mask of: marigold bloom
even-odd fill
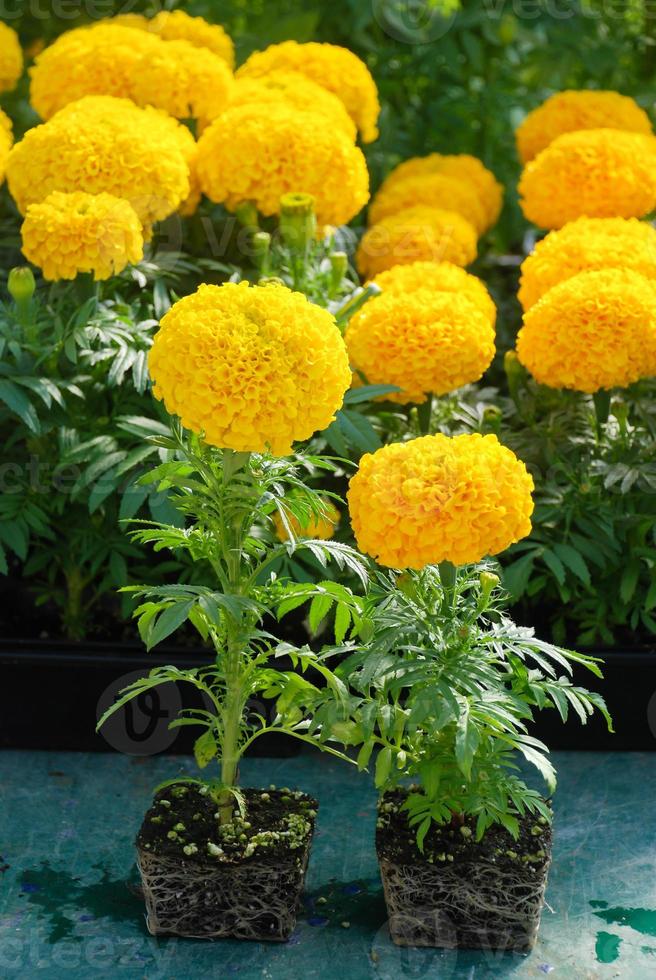
[[[126,201],[106,193],[94,195],[81,192],[65,193],[54,191],[40,203],[29,205],[21,231],[23,253],[28,260],[42,269],[44,277],[49,280],[72,279],[79,273],[93,273],[95,280],[102,280],[118,273],[129,264],[138,262],[143,256],[143,238],[141,222],[131,205]]]
[[[587,218],[583,217],[565,225],[562,229],[551,232],[535,246],[534,250],[522,263],[518,297],[525,311],[535,304],[552,287],[582,271],[607,268],[627,268],[640,273],[651,279],[656,279],[656,229],[651,225],[634,218]]]
[[[12,120],[0,109],[0,184],[4,180],[7,162],[10,150],[13,144]]]
[[[604,128],[650,134],[653,130],[648,116],[633,99],[613,91],[566,90],[553,95],[528,114],[516,131],[516,138],[518,153],[522,162],[527,163],[562,134],[575,131]]]
[[[343,132],[350,140],[355,141],[358,130],[339,98],[331,92],[299,72],[279,70],[260,77],[245,77],[237,80],[232,92],[230,107],[252,104],[261,105],[283,103],[302,111],[320,115],[331,125]]]
[[[148,30],[156,34],[164,41],[184,40],[199,49],[208,49],[223,60],[231,70],[234,66],[234,45],[232,40],[221,25],[207,22],[204,18],[189,15],[184,10],[178,9],[171,11],[161,11],[148,22]]]
[[[363,154],[344,133],[328,125],[322,117],[309,115],[282,103],[277,105],[246,105],[227,110],[204,131],[198,143],[197,171],[202,189],[210,199],[233,210],[242,202],[252,201],[260,213],[267,216],[279,213],[281,195],[292,192],[311,194],[315,200],[318,225],[339,225],[347,223],[366,204],[368,197],[368,174]]]
[[[153,56],[163,46],[161,41],[147,33],[105,22],[89,27],[77,28],[61,35],[56,41],[41,52],[30,69],[30,102],[43,119],[49,120],[59,109],[87,95],[102,95],[131,98],[133,81],[141,60]]]
[[[344,335],[352,367],[363,374],[369,384],[394,384],[402,390],[385,396],[400,403],[423,402],[428,394],[444,394],[479,379],[491,362],[495,352],[495,332],[488,316],[480,311],[466,296],[451,292],[435,292],[430,289],[421,289],[409,294],[397,292],[385,293],[367,302],[351,319]]]
[[[351,381],[345,344],[332,315],[281,284],[249,285],[244,282],[219,286],[201,285],[197,292],[178,301],[163,318],[148,359],[156,397],[163,399],[168,411],[179,416],[186,428],[203,435],[209,444],[240,451],[271,452],[278,456],[290,454],[293,441],[305,439],[331,422]]]
[[[338,96],[356,124],[364,142],[372,142],[378,137],[377,122],[380,109],[376,84],[366,65],[351,50],[331,44],[313,42],[301,44],[291,40],[272,45],[262,52],[254,52],[237,72],[237,78],[258,77],[279,69],[298,71]]]
[[[464,267],[475,260],[477,249],[476,229],[456,211],[444,210],[418,205],[384,219],[372,227],[363,235],[358,248],[356,258],[357,267],[363,276],[369,278],[396,265],[413,263],[417,261],[448,262]]]
[[[15,30],[3,22],[0,22],[0,93],[14,89],[23,72],[23,54],[18,35]]]
[[[340,512],[330,500],[323,498],[324,514],[311,518],[303,524],[292,514],[287,514],[287,522],[295,538],[309,538],[323,540],[328,540],[333,537],[340,518]],[[273,519],[276,536],[281,541],[289,540],[289,536],[279,512],[275,512]]]
[[[488,555],[495,555],[530,533],[533,481],[522,462],[492,434],[484,436],[478,433],[450,437],[440,434],[418,438],[408,442],[391,444],[361,458],[359,470],[351,480],[347,496],[352,525],[359,548],[387,567],[420,569],[446,560],[457,565],[476,562]]]
[[[446,209],[456,212],[469,221],[480,235],[486,226],[486,217],[475,187],[470,182],[437,173],[411,177],[395,182],[387,188],[383,187],[376,193],[369,207],[369,224],[375,225],[385,218],[406,210],[420,202],[424,206]]]
[[[175,211],[190,192],[189,167],[182,148],[184,137],[179,134],[180,125],[154,108],[139,108],[129,101],[106,96],[89,96],[67,106],[46,123],[32,128],[11,150],[7,165],[7,176],[9,189],[20,211],[24,214],[29,204],[39,202],[54,190],[70,192],[79,190],[94,194],[106,192],[130,201],[143,223],[148,224],[164,218]]]
[[[526,218],[540,227],[558,228],[579,217],[642,217],[656,207],[656,139],[644,135],[607,129],[567,133],[557,138],[524,168],[519,187],[520,203]]]
[[[372,282],[380,288],[384,294],[411,294],[418,290],[425,289],[436,292],[456,293],[462,295],[477,307],[494,327],[496,320],[496,307],[484,283],[476,277],[450,262],[423,262],[419,261],[405,265],[398,265],[375,276]]]
[[[566,388],[588,393],[629,385],[643,377],[656,376],[656,284],[639,273],[626,269],[604,269],[582,272],[556,285],[526,312],[517,338],[517,357],[539,382],[554,388]]]
[[[232,75],[224,60],[207,49],[194,47],[190,42],[179,40],[159,44],[157,50],[144,55],[136,64],[131,87],[132,97],[137,104],[154,106],[179,119],[196,118],[203,126],[216,118],[228,105],[234,83]]]

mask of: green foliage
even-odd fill
[[[611,722],[602,697],[571,684],[572,666],[575,662],[600,675],[595,659],[557,648],[536,638],[533,630],[516,626],[502,611],[501,597],[486,566],[458,569],[448,566],[429,566],[419,573],[378,574],[358,615],[366,638],[336,671],[360,698],[353,714],[358,723],[359,767],[366,768],[376,748],[375,784],[382,793],[409,777],[419,783],[407,800],[410,823],[416,827],[419,848],[432,821],[443,824],[462,813],[475,818],[478,838],[494,823],[500,823],[516,838],[519,818],[528,812],[550,818],[550,810],[541,796],[517,775],[516,756],[520,756],[537,769],[552,793],[557,779],[545,746],[528,732],[535,710],[556,709],[564,722],[572,709],[584,724],[595,709],[602,712],[610,728]]]

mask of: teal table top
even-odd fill
[[[243,980],[402,980],[479,980],[499,977],[580,980],[617,977],[633,980],[656,979],[656,753],[555,753],[560,782],[555,802],[556,817],[554,854],[538,946],[528,956],[465,951],[397,949],[389,940],[373,842],[376,798],[370,778],[332,759],[309,754],[290,759],[247,759],[242,768],[243,785],[288,785],[317,795],[320,807],[307,884],[305,906],[292,939],[286,944],[214,942],[152,937],[146,932],[142,902],[136,894],[133,840],[155,784],[193,766],[187,758],[6,751],[0,754],[0,978],[84,979],[102,977],[160,980],[237,977]]]

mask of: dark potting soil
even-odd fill
[[[409,792],[403,788],[385,794],[379,802],[376,836],[377,855],[399,865],[424,865],[428,863],[437,866],[491,862],[503,869],[514,869],[527,866],[541,874],[549,860],[552,840],[552,830],[544,818],[529,815],[519,818],[519,836],[516,841],[502,825],[492,825],[478,842],[475,837],[475,819],[466,817],[461,825],[456,818],[452,824],[441,826],[433,822],[423,842],[423,853],[417,848],[416,829],[409,825],[407,811],[401,809]]]
[[[273,866],[282,858],[289,860],[290,853],[303,851],[312,835],[318,804],[310,795],[284,788],[263,790],[244,788],[245,813],[242,818],[236,805],[232,822],[220,828],[218,817],[218,805],[204,788],[191,784],[179,783],[162,788],[155,796],[153,804],[146,813],[137,838],[137,845],[154,855],[177,859],[195,865],[243,865],[254,859],[260,865],[270,862]]]

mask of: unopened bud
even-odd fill
[[[303,193],[287,193],[281,197],[279,227],[282,238],[286,246],[294,251],[305,252],[316,236],[316,229],[315,202],[312,195]]]
[[[348,266],[348,258],[345,252],[337,251],[330,254],[329,258],[331,269],[331,292],[335,293],[339,289],[346,274]]]
[[[264,274],[268,269],[271,238],[268,232],[258,231],[253,234],[252,239],[253,260],[259,271]]]
[[[35,290],[35,281],[33,273],[30,267],[25,266],[11,268],[8,278],[8,290],[13,299],[17,302],[24,302],[31,299]]]
[[[499,576],[490,572],[484,571],[479,574],[479,581],[482,593],[485,599],[487,599],[495,588],[499,586],[500,582]]]

